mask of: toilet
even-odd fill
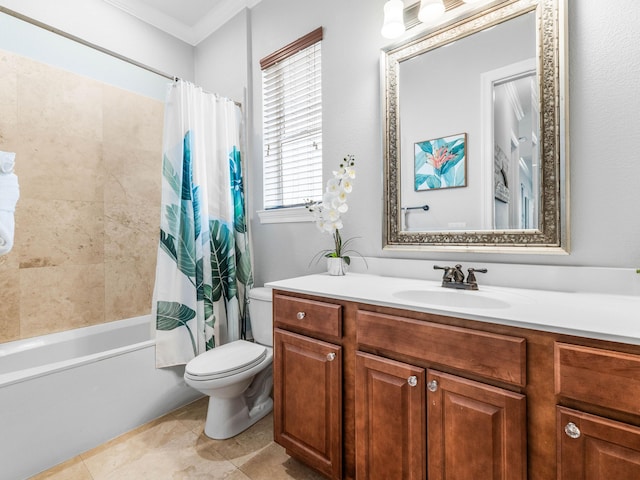
[[[209,401],[204,433],[212,439],[226,439],[234,436],[245,430],[273,410],[273,401],[270,395],[273,383],[272,361],[273,355],[272,308],[271,289],[262,287],[249,290],[249,308],[252,330],[255,342],[239,340],[220,346],[199,355],[187,363],[184,376],[185,382],[193,388],[209,396]]]

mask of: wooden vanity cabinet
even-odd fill
[[[332,479],[525,480],[640,480],[640,346],[574,336],[446,316],[274,290],[274,437],[288,453]]]
[[[339,344],[321,340],[313,337],[332,337],[339,343],[341,328],[341,309],[339,305],[274,295],[274,440],[285,448],[288,454],[301,460],[306,464],[333,479],[342,479],[342,408],[342,348]],[[296,333],[285,329],[294,329],[308,334]]]

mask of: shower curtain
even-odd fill
[[[241,338],[243,325],[248,321],[248,292],[253,282],[245,209],[240,143],[241,109],[232,101],[207,93],[193,84],[179,80],[169,86],[165,105],[162,176],[161,225],[158,251],[154,300],[156,339],[156,367],[184,364],[199,354],[222,344]]]

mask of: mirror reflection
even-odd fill
[[[402,116],[400,153],[401,157],[400,201],[403,231],[432,231],[536,228],[538,190],[533,186],[534,168],[539,168],[538,151],[531,148],[538,136],[538,122],[532,119],[532,104],[537,96],[535,11],[505,22],[400,62],[399,75],[402,85],[399,105]],[[429,210],[411,208],[428,204]]]

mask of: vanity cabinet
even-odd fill
[[[341,310],[339,305],[292,298],[284,296],[274,296],[274,405],[274,438],[288,453],[331,478],[337,479],[342,478],[342,347],[338,344],[321,340],[317,337],[340,339],[341,321]],[[289,330],[308,333],[303,335]]]
[[[627,480],[640,478],[640,346],[399,308],[310,294],[274,289],[274,408],[275,438],[288,453],[332,479],[525,480]]]

